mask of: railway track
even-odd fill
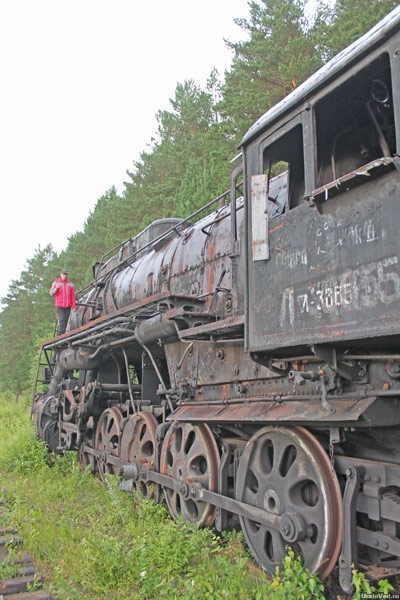
[[[0,600],[55,600],[49,591],[42,587],[44,583],[42,576],[36,570],[31,554],[23,551],[23,542],[16,529],[7,527],[6,522],[6,516],[7,512],[4,503],[0,501],[0,576],[6,578],[0,578]]]

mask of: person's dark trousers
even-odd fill
[[[57,314],[58,330],[58,335],[65,333],[71,309],[70,307],[66,308],[58,307],[56,307]]]

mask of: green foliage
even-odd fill
[[[43,443],[38,440],[29,414],[27,410],[26,402],[21,402],[17,404],[2,402],[1,406],[0,433],[0,472],[4,470],[16,473],[21,475],[38,473],[47,466],[48,453]]]
[[[399,0],[338,0],[334,3],[328,3],[321,11],[315,27],[315,39],[319,47],[320,52],[325,61],[331,58],[371,28],[389,12],[399,4]]]
[[[246,33],[249,39],[235,43],[227,42],[234,53],[232,68],[226,75],[225,82],[222,86],[222,94],[223,98],[218,107],[239,142],[241,137],[255,120],[290,92],[320,66],[320,61],[315,52],[312,27],[307,22],[305,14],[306,0],[263,0],[259,3],[250,2],[250,19],[237,19],[236,22]]]
[[[361,572],[353,568],[352,571],[352,583],[354,587],[354,592],[352,596],[352,600],[360,600],[363,596],[360,594],[372,594],[373,592],[377,592],[381,594],[389,594],[390,591],[394,591],[393,586],[386,580],[379,580],[377,589],[373,584],[366,580],[365,575]]]
[[[223,146],[223,138],[217,126],[217,116],[213,103],[213,94],[218,86],[217,75],[214,71],[210,80],[210,91],[202,91],[191,79],[177,85],[174,98],[170,100],[172,110],[159,111],[157,115],[158,127],[158,141],[154,143],[151,155],[144,153],[134,166],[134,170],[129,174],[132,181],[126,188],[126,196],[134,207],[135,222],[142,228],[155,219],[173,216],[186,217],[221,192],[221,184],[228,190],[229,182],[227,165],[223,171],[217,164],[222,156],[214,150]],[[229,153],[224,156],[224,164],[228,165]]]
[[[288,549],[286,557],[285,557],[282,570],[277,569],[275,577],[271,584],[274,600],[310,600],[312,599],[325,600],[324,589],[323,585],[316,575],[311,575],[309,571],[303,567],[300,558],[296,557],[292,549]]]
[[[55,313],[48,292],[53,278],[49,268],[55,256],[51,246],[47,246],[43,250],[39,247],[32,259],[27,261],[27,268],[22,272],[19,280],[12,282],[7,296],[2,300],[5,306],[0,315],[0,388],[4,391],[8,389],[18,394],[28,388],[31,383],[29,370],[31,361],[37,350],[33,345],[33,339],[42,338],[51,328]]]

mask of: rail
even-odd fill
[[[0,600],[55,600],[51,593],[47,590],[42,588],[44,582],[42,576],[36,570],[33,558],[29,553],[23,552],[23,542],[16,529],[7,527],[7,511],[4,502],[0,502],[0,575],[6,575],[6,578],[0,578]]]

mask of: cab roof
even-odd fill
[[[305,102],[322,87],[345,71],[380,44],[393,33],[396,29],[400,29],[400,5],[387,15],[370,30],[343,50],[284,98],[259,118],[250,128],[242,139],[240,147],[245,146],[263,130],[272,124],[286,113],[292,110],[297,106]]]

